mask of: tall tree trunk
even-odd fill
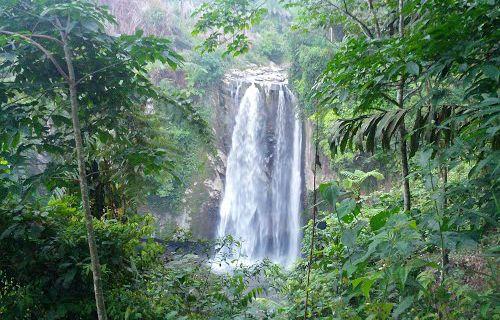
[[[91,168],[92,172],[89,176],[91,186],[89,191],[91,200],[91,208],[94,216],[100,219],[103,215],[105,210],[105,191],[104,184],[101,180],[101,174],[98,162],[95,159],[92,163]]]
[[[403,122],[400,128],[400,152],[401,156],[402,174],[403,195],[404,207],[405,212],[411,210],[411,198],[408,175],[409,175],[408,155],[407,152],[407,145],[405,137],[406,135],[406,130]]]
[[[317,190],[316,185],[317,173],[319,162],[319,115],[316,111],[316,126],[315,130],[316,132],[315,151],[313,175],[313,197],[312,218],[313,218],[311,239],[309,256],[307,268],[306,289],[306,293],[304,311],[304,320],[308,320],[308,308],[309,296],[310,278],[313,260],[314,254],[315,234],[316,230],[317,216]]]
[[[446,212],[447,206],[447,196],[446,191],[447,193],[448,173],[448,166],[445,162],[444,164],[442,164],[440,169],[441,181],[441,191],[442,195],[441,204],[441,214],[444,218]],[[442,266],[441,273],[441,284],[444,281],[449,263],[449,254],[450,250],[445,247],[444,239],[441,246],[441,262]],[[442,147],[445,148],[445,146]]]
[[[81,130],[78,113],[78,105],[76,81],[72,58],[72,52],[68,42],[68,38],[66,34],[62,33],[62,37],[65,60],[68,70],[68,81],[70,97],[72,122],[76,147],[82,203],[85,211],[86,226],[87,230],[87,235],[90,254],[93,277],[94,290],[98,317],[99,320],[106,320],[107,318],[102,287],[101,270],[93,226],[91,209],[89,199],[89,191],[87,181],[84,158],[83,145]]]
[[[403,38],[404,34],[404,18],[403,14],[404,0],[399,0],[398,3],[399,21],[398,30],[399,28],[399,34],[400,38]]]
[[[410,191],[408,173],[409,175],[408,156],[406,138],[406,132],[404,118],[400,128],[400,149],[402,169],[403,198],[404,204],[404,210],[408,212],[411,208],[411,196]],[[404,95],[405,77],[402,73],[398,86],[397,99],[398,106],[402,111],[404,108]],[[404,20],[403,11],[404,1],[402,0],[398,0],[399,22],[399,37],[403,39],[404,33]]]

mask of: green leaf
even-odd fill
[[[21,132],[19,129],[14,136],[12,141],[11,146],[12,148],[16,148],[19,144],[21,137]]]
[[[419,65],[416,63],[411,61],[406,64],[406,68],[407,72],[414,75],[418,75],[420,71]]]
[[[356,201],[353,199],[344,199],[338,206],[336,210],[339,219],[345,220],[346,217],[351,214],[356,210]],[[343,221],[346,222],[350,222],[348,221]]]
[[[70,271],[65,274],[63,280],[63,284],[62,284],[64,288],[68,288],[73,280],[77,272],[77,268],[72,268]]]
[[[346,229],[342,234],[341,238],[341,242],[347,247],[351,248],[355,245],[357,234],[357,230],[350,229]]]
[[[89,31],[92,32],[98,32],[99,30],[99,24],[94,21],[86,21],[82,22],[82,27],[83,27]]]
[[[336,183],[332,182],[327,182],[329,183],[323,183],[319,185],[318,189],[323,199],[327,201],[331,206],[335,206],[336,203],[340,194],[340,189]]]
[[[17,224],[13,224],[7,228],[0,236],[0,240],[4,239],[10,235],[18,226]]]
[[[399,319],[399,316],[410,307],[413,303],[414,297],[412,296],[407,296],[399,303],[397,307],[394,311],[393,314],[393,318],[395,319]]]
[[[387,221],[389,216],[395,213],[394,210],[385,210],[383,211],[382,211],[370,218],[370,227],[372,231],[376,231],[384,227]]]
[[[370,295],[369,296],[370,290],[371,288],[376,281],[380,278],[382,274],[379,272],[376,273],[365,277],[358,278],[353,280],[352,283],[353,288],[356,288],[361,282],[361,288],[360,286],[361,291],[366,298],[367,299],[369,299]]]
[[[485,64],[483,67],[483,71],[485,75],[489,77],[491,79],[498,82],[499,80],[500,72],[498,68],[494,65],[490,64]]]
[[[370,278],[363,282],[361,286],[361,290],[364,296],[365,296],[368,300],[370,296],[369,293],[371,288],[377,279],[375,278]]]

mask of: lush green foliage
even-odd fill
[[[7,286],[0,295],[0,314],[7,319],[16,319],[37,318],[42,319],[81,318],[91,318],[95,308],[90,271],[90,261],[83,214],[75,206],[78,202],[73,197],[60,200],[51,200],[47,206],[27,208],[6,208],[1,210],[1,238],[0,247],[2,252],[1,265],[2,284]],[[113,290],[133,281],[135,272],[142,272],[144,268],[156,262],[161,251],[161,247],[150,240],[143,241],[153,230],[150,217],[131,216],[125,223],[113,219],[107,220],[96,220],[94,225],[99,246],[105,286],[105,290]]]
[[[429,195],[424,186],[414,189],[414,193],[423,196],[417,203],[418,209],[408,214],[401,212],[396,193],[377,193],[357,200],[342,197],[346,190],[333,183],[319,185],[319,190],[329,209],[321,212],[315,249],[311,288],[311,317],[329,319],[387,319],[391,317],[402,319],[485,319],[498,314],[495,304],[496,271],[497,263],[495,256],[498,238],[482,237],[484,254],[478,253],[480,235],[491,228],[491,220],[479,218],[485,211],[490,216],[494,214],[495,208],[487,186],[474,179],[469,185],[479,197],[467,199],[467,205],[461,201],[469,191],[455,189],[466,174],[465,168],[456,168],[450,186],[450,203],[457,203],[440,215],[436,215],[435,199],[444,195],[434,186],[427,185],[432,191]],[[277,313],[289,318],[303,318],[303,301],[305,294],[302,281],[307,263],[302,262],[291,276],[270,269],[267,274],[274,282],[273,287],[287,297],[287,301],[277,309]],[[446,276],[440,280],[442,276],[440,249],[443,245],[452,252],[452,263],[446,267]],[[307,250],[310,239],[310,231],[303,239]],[[462,210],[471,213],[458,218],[456,210]],[[427,162],[431,159],[422,154],[422,161]],[[482,209],[485,203],[489,203],[489,209]],[[311,230],[311,221],[305,230]]]
[[[19,177],[20,192],[36,189],[36,183],[44,184],[49,191],[66,192],[78,192],[75,157],[66,149],[68,144],[73,144],[71,121],[68,108],[67,90],[62,82],[64,77],[57,69],[64,65],[62,58],[62,47],[58,44],[59,30],[55,26],[61,18],[61,12],[69,12],[69,19],[75,19],[71,25],[71,46],[74,52],[73,63],[76,73],[79,93],[79,102],[83,107],[80,113],[86,150],[86,157],[94,209],[97,216],[102,215],[111,206],[117,214],[118,209],[135,208],[138,198],[144,195],[144,189],[153,174],[165,169],[173,173],[166,146],[153,143],[155,131],[150,129],[148,116],[143,113],[149,99],[162,99],[148,81],[146,67],[148,63],[157,60],[174,65],[180,62],[180,57],[171,50],[169,41],[148,37],[142,37],[140,32],[132,36],[111,37],[104,32],[104,23],[114,23],[114,19],[104,10],[84,1],[70,6],[64,2],[40,3],[36,2],[14,1],[2,11],[0,24],[11,33],[2,35],[2,53],[5,58],[2,62],[2,70],[7,77],[2,83],[3,96],[2,111],[2,155],[15,169],[11,178]],[[50,160],[36,175],[24,173],[30,166],[29,159],[37,154],[41,154]],[[54,60],[54,64],[43,57],[48,55],[37,49],[37,45],[42,46]],[[38,33],[29,31],[32,25],[36,25]],[[32,42],[31,38],[37,39],[36,46]]]
[[[228,44],[224,54],[232,54],[235,56],[249,51],[249,40],[245,33],[254,24],[261,20],[267,10],[252,1],[244,0],[214,0],[202,4],[193,15],[199,17],[193,31],[194,34],[209,33],[209,35],[204,41],[201,48],[209,52],[215,51],[217,47],[223,44]],[[231,39],[225,39],[226,33],[230,35]]]
[[[240,269],[231,274],[214,274],[204,259],[191,255],[174,255],[164,259],[164,247],[153,240],[154,228],[152,217],[133,215],[122,221],[111,219],[94,219],[94,223],[103,271],[107,308],[111,319],[214,319],[233,318],[239,314],[244,318],[246,307],[260,291],[256,288],[248,291],[247,282],[257,271],[250,269]],[[2,286],[0,293],[0,315],[5,319],[88,319],[94,317],[95,308],[90,271],[90,264],[83,213],[78,208],[74,198],[52,199],[47,206],[20,208],[0,211],[0,248],[2,255],[0,262],[0,282]]]
[[[102,268],[107,311],[110,319],[300,319],[370,319],[499,319],[498,292],[500,186],[499,25],[498,0],[407,0],[403,1],[329,0],[281,1],[286,10],[275,1],[214,0],[203,3],[190,17],[170,1],[148,3],[117,23],[110,13],[92,1],[38,0],[4,0],[0,5],[0,313],[2,319],[91,319],[96,314],[84,216],[79,198],[78,177],[65,74],[64,53],[60,43],[61,31],[68,33],[76,71],[78,95],[94,225]],[[303,257],[309,256],[313,227],[316,231],[311,263],[302,257],[290,271],[268,263],[235,269],[230,273],[215,273],[203,255],[169,253],[170,240],[190,243],[190,239],[158,239],[157,218],[136,214],[149,194],[161,198],[170,211],[180,210],[181,197],[195,178],[203,179],[204,162],[211,151],[210,97],[229,67],[249,63],[290,63],[290,82],[301,103],[301,113],[318,127],[322,172],[335,179],[317,185],[319,213],[316,226],[310,219],[304,227]],[[400,196],[411,189],[411,206]],[[116,13],[124,15],[112,0],[106,1]],[[217,252],[226,240],[210,244]],[[312,274],[309,288],[305,284],[309,266]],[[227,54],[236,55],[249,53],[233,62]],[[309,293],[309,309],[304,310],[306,289]],[[146,33],[134,30],[139,19]]]
[[[465,319],[498,317],[494,290],[498,285],[498,234],[499,151],[498,58],[498,1],[282,1],[297,11],[295,29],[323,33],[332,42],[343,36],[342,42],[318,44],[307,38],[292,45],[292,83],[304,104],[303,109],[320,126],[321,146],[328,144],[331,150],[338,180],[320,185],[318,190],[322,195],[319,229],[313,258],[309,316],[313,318],[338,319]],[[303,260],[291,274],[271,269],[268,274],[277,292],[287,297],[281,305],[270,307],[278,318],[304,318],[304,280],[307,264]],[[342,174],[342,167],[356,168],[354,159],[367,158],[367,152],[374,154],[373,158],[384,161],[393,189],[390,193],[375,192],[370,196],[362,181],[369,176],[382,178],[378,173],[357,171]],[[398,184],[394,184],[394,171],[399,168],[403,177],[401,184],[405,193],[404,210],[398,196]],[[310,220],[304,239],[304,255],[309,251],[312,224]],[[391,159],[395,154],[402,159],[400,164]]]

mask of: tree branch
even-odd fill
[[[389,102],[390,102],[396,105],[397,106],[399,106],[399,103],[394,99],[390,97],[390,96],[383,92],[379,93]]]
[[[14,32],[12,32],[4,30],[0,30],[0,34],[10,35],[12,36],[16,36],[28,42],[36,47],[46,55],[47,57],[53,64],[62,77],[68,82],[69,78],[65,71],[64,71],[51,52],[50,52],[44,47],[41,44],[27,36]]]
[[[76,85],[80,83],[87,78],[91,77],[93,75],[98,73],[115,66],[123,64],[131,60],[129,58],[128,60],[124,60],[117,63],[112,64],[101,68],[97,70],[87,74],[82,77],[78,80],[76,81]]]
[[[58,39],[47,35],[39,34],[32,34],[31,33],[30,38],[36,37],[34,38],[41,38],[46,39],[57,42],[58,44],[63,45],[62,41],[61,41]]]
[[[365,34],[369,39],[373,39],[374,38],[372,33],[365,23],[363,23],[360,19],[350,12],[348,10],[347,3],[343,0],[344,7],[345,8],[340,10],[343,12],[344,12],[344,14],[353,20],[358,24]]]
[[[404,95],[403,100],[404,101],[405,101],[414,94],[422,88],[423,83],[418,86],[418,87]]]
[[[373,7],[373,0],[367,0],[367,1],[369,8],[370,13],[372,14],[375,26],[377,37],[379,40],[381,37],[381,31],[378,19]]]
[[[339,11],[358,24],[358,26],[362,29],[363,33],[368,37],[366,38],[372,39],[374,38],[372,33],[370,29],[366,26],[366,24],[353,14],[349,11],[346,3],[345,0],[343,2],[344,8],[340,8],[337,4],[332,2],[333,1],[328,1],[328,2],[334,9]]]

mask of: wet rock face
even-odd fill
[[[254,66],[244,70],[240,70],[234,69],[229,71],[226,76],[224,80],[225,83],[237,82],[256,83],[274,83],[278,85],[281,84],[288,84],[288,80],[286,74],[286,69],[276,66],[272,65],[268,66]]]
[[[275,107],[278,103],[280,86],[287,83],[286,73],[284,69],[273,66],[260,67],[256,66],[246,70],[230,70],[217,89],[213,91],[210,98],[213,109],[211,120],[214,132],[216,152],[208,156],[207,169],[207,177],[202,181],[198,182],[198,187],[193,187],[183,199],[185,204],[182,214],[187,217],[183,221],[188,221],[190,231],[196,238],[215,238],[219,221],[219,212],[224,190],[227,160],[231,147],[232,135],[239,107],[239,103],[248,87],[255,83],[261,92],[266,92],[263,106],[266,114],[266,160],[269,164],[268,168],[272,168],[275,139],[274,124],[277,112]],[[273,172],[267,172],[269,178]]]
[[[305,187],[308,192],[312,192],[314,189],[313,183],[314,177],[314,170],[315,148],[314,143],[315,129],[315,125],[312,121],[308,120],[304,122],[304,167]],[[330,158],[320,150],[319,157],[319,162],[321,165],[318,169],[316,175],[316,184],[318,185],[324,182],[327,182],[338,179],[336,173],[331,170],[330,163]]]
[[[266,104],[268,111],[276,113],[276,109],[269,107],[277,103],[280,85],[288,83],[285,69],[274,66],[256,67],[244,70],[230,70],[221,83],[218,89],[214,94],[214,110],[212,122],[215,133],[217,149],[227,158],[231,145],[231,138],[239,105],[239,102],[250,85],[254,83],[263,91],[270,91],[270,95],[266,95]],[[275,115],[267,118],[271,120],[275,118]]]
[[[212,106],[212,116],[211,123],[215,140],[216,151],[207,155],[205,173],[187,189],[182,201],[182,205],[179,212],[169,214],[168,222],[178,227],[188,229],[195,238],[212,239],[216,237],[219,220],[219,213],[225,185],[227,160],[231,147],[232,135],[240,102],[246,90],[254,83],[262,93],[263,101],[266,122],[265,143],[267,168],[273,168],[273,156],[276,147],[275,134],[275,125],[280,87],[288,82],[285,69],[272,66],[260,67],[256,66],[246,70],[230,70],[217,88],[213,90],[207,98]],[[270,178],[272,174],[271,170],[265,174]],[[302,163],[303,168],[306,168],[306,164]]]

